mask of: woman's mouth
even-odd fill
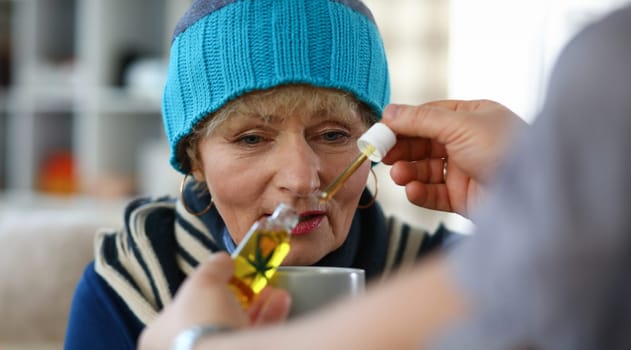
[[[300,235],[307,234],[311,232],[320,226],[325,217],[325,211],[312,211],[300,214],[299,222],[296,227],[292,230],[292,234],[296,235]]]

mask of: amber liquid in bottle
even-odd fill
[[[290,242],[291,230],[298,224],[298,214],[288,206],[280,204],[271,216],[260,220],[253,225],[232,255],[235,265],[235,272],[229,283],[230,287],[243,307],[247,309],[259,292],[264,289],[267,284],[290,251]]]

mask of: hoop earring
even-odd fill
[[[357,209],[365,209],[370,207],[375,203],[378,193],[378,183],[376,175],[372,167],[371,166],[370,171],[374,179],[375,189],[374,194],[369,202],[363,205],[358,205]]]
[[[189,208],[184,199],[184,190],[186,181],[190,173],[187,173],[183,178],[180,185],[180,200],[185,210],[190,214],[196,216],[200,216],[206,213],[211,209],[213,205],[213,202],[212,197],[207,207],[202,210],[198,212],[194,212]]]

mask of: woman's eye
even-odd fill
[[[345,132],[339,131],[330,131],[322,134],[323,139],[330,142],[341,141],[346,140],[349,136],[349,134]]]
[[[257,135],[246,135],[239,137],[237,141],[244,144],[249,145],[255,145],[261,143],[263,139],[261,136]]]

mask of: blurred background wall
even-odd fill
[[[418,104],[429,100],[445,98],[466,99],[493,99],[506,105],[527,121],[533,121],[541,104],[551,67],[561,48],[576,31],[610,11],[629,2],[628,0],[458,0],[366,0],[367,5],[372,8],[383,33],[392,74],[393,91],[392,100],[399,103]],[[387,210],[432,228],[441,222],[454,229],[464,232],[470,231],[472,223],[457,215],[419,209],[406,202],[403,189],[392,183],[387,174],[387,168],[379,166],[380,199]]]
[[[41,195],[58,197],[123,198],[140,194],[170,194],[176,192],[179,176],[167,165],[168,154],[160,119],[160,97],[172,27],[192,0],[0,0],[0,201],[7,203],[13,198],[36,198]],[[499,100],[529,121],[533,120],[540,105],[550,67],[560,48],[575,30],[613,8],[622,5],[627,0],[540,0],[518,1],[484,0],[366,0],[382,30],[389,58],[393,89],[392,102],[415,104],[439,98],[489,98]],[[442,220],[466,229],[468,222],[457,217],[413,208],[406,203],[402,189],[390,183],[386,167],[379,166],[378,176],[381,187],[379,198],[388,210],[395,211],[412,220],[421,220],[431,226]]]

